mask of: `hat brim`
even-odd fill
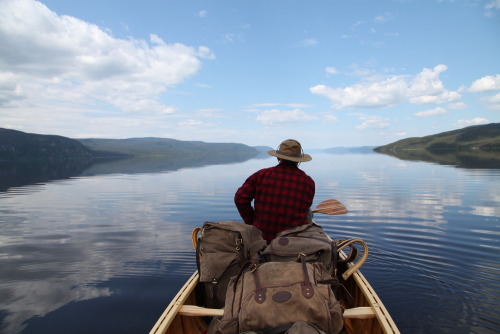
[[[313,160],[311,159],[313,158],[309,155],[304,153],[302,156],[291,156],[280,153],[276,150],[271,150],[267,152],[268,154],[276,157],[281,159],[296,162],[305,162]]]

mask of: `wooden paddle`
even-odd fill
[[[338,201],[334,199],[329,199],[331,200],[326,200],[320,203],[316,208],[317,209],[312,210],[313,213],[321,213],[325,214],[334,215],[346,214],[348,211],[346,207],[341,203]]]

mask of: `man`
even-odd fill
[[[245,223],[253,225],[261,230],[266,241],[270,242],[280,231],[308,223],[308,217],[315,193],[315,184],[311,177],[298,168],[299,163],[312,160],[311,156],[303,153],[300,143],[292,138],[282,142],[277,150],[268,151],[269,154],[278,158],[279,164],[273,167],[260,170],[249,177],[237,191],[234,198],[236,206]],[[255,203],[252,208],[252,199]]]

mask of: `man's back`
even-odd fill
[[[252,224],[262,230],[264,239],[268,241],[272,240],[278,232],[289,228],[307,223],[307,216],[315,194],[315,183],[306,173],[299,169],[296,163],[283,160],[277,166],[269,168],[263,169],[250,176],[238,190],[235,195],[235,203],[242,217],[247,224]],[[250,205],[254,199],[254,208]]]

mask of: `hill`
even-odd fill
[[[410,138],[401,140],[391,144],[375,148],[374,151],[380,153],[390,155],[403,160],[420,161],[449,165],[465,168],[500,168],[500,123],[491,123],[491,124],[472,126],[461,129],[418,138]]]
[[[206,156],[217,155],[227,155],[250,158],[259,154],[258,150],[243,144],[229,143],[207,143],[199,141],[181,141],[172,139],[158,138],[105,139],[73,139],[61,136],[33,134],[14,130],[0,128],[0,160],[7,161],[54,160],[81,158],[125,157],[142,156],[169,156],[192,155]]]
[[[26,133],[14,130],[0,128],[0,160],[6,160],[10,161],[17,160],[56,160],[72,158],[91,158],[97,154],[79,142],[65,137],[54,135],[43,135]]]
[[[243,144],[231,143],[209,143],[198,141],[182,141],[173,139],[161,138],[131,138],[129,139],[79,139],[78,141],[93,151],[102,151],[113,152],[136,156],[156,156],[179,155],[188,155],[192,154],[205,155],[229,155],[250,156],[259,154],[256,149]]]
[[[254,148],[258,151],[262,153],[266,153],[271,150],[273,150],[273,148],[268,146],[253,146],[253,148]]]
[[[396,151],[409,150],[423,150],[434,153],[445,150],[483,150],[487,151],[494,150],[500,150],[500,123],[491,123],[491,124],[472,126],[460,129],[422,137],[407,138],[393,143],[375,148],[374,151],[382,153],[388,153]]]

